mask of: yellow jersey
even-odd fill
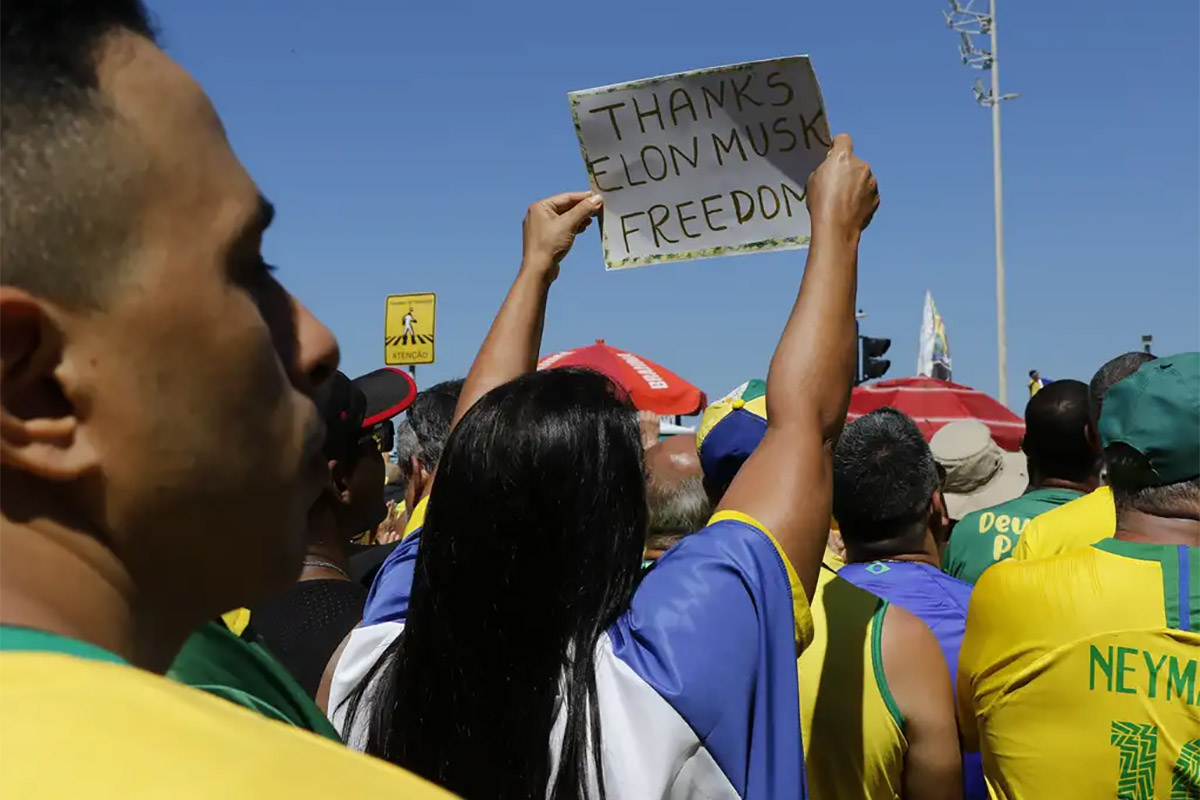
[[[84,798],[91,800],[198,800],[212,798],[311,798],[321,800],[336,796],[384,797],[441,800],[452,795],[400,769],[305,731],[268,719],[223,700],[129,665],[120,658],[90,644],[28,629],[5,627],[0,630],[0,707],[4,710],[0,732],[0,797],[26,800]]]
[[[402,541],[408,538],[417,531],[421,530],[424,526],[429,503],[429,495],[420,499],[413,509],[407,521],[401,540]]]
[[[1012,554],[1013,560],[1032,560],[1074,551],[1113,536],[1116,529],[1116,514],[1111,488],[1103,486],[1088,494],[1039,515],[1028,522]]]
[[[1200,547],[1152,544],[1106,539],[1091,547],[1043,560],[1002,562],[985,572],[974,590],[959,665],[958,696],[960,721],[967,749],[979,746],[991,795],[1000,800],[1039,800],[1052,797],[1187,800],[1200,796],[1200,665]]]
[[[901,798],[904,760],[908,745],[903,730],[903,718],[888,688],[884,673],[880,645],[887,602],[839,577],[829,567],[822,567],[811,609],[814,625],[814,638],[798,660],[803,738],[809,795],[813,800]]]

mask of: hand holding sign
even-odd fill
[[[594,215],[599,212],[603,202],[599,196],[587,191],[562,193],[534,203],[528,208],[523,227],[524,250],[522,268],[542,272],[548,281],[553,281],[557,276],[559,263],[572,247],[576,235],[586,229]]]
[[[814,230],[826,226],[832,231],[852,231],[856,233],[867,228],[879,204],[878,186],[869,165],[854,154],[852,138],[844,133],[837,136],[825,160],[809,179],[807,186],[807,203]]]

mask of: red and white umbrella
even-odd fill
[[[601,339],[592,345],[556,353],[543,357],[538,364],[538,370],[568,367],[588,368],[606,375],[628,391],[635,407],[662,415],[688,415],[700,413],[707,404],[706,396],[701,390],[654,362],[639,355],[609,346]]]
[[[991,431],[992,437],[1002,449],[1018,452],[1026,427],[1022,419],[997,401],[984,393],[966,386],[932,378],[916,377],[886,380],[853,388],[847,419],[851,420],[885,406],[889,406],[905,413],[916,421],[927,441],[942,427],[951,422],[967,419],[982,421]]]

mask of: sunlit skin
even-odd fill
[[[205,619],[268,595],[297,577],[304,548],[304,515],[328,477],[328,467],[320,455],[323,431],[309,395],[336,367],[339,353],[332,334],[280,286],[260,257],[261,239],[274,211],[233,153],[211,103],[193,79],[149,40],[125,32],[108,36],[97,52],[99,86],[118,118],[129,170],[110,179],[141,181],[141,202],[129,217],[133,235],[125,265],[95,312],[72,309],[9,286],[0,287],[2,524],[0,528],[0,622],[46,630],[92,642],[150,669],[165,670],[188,632]]]

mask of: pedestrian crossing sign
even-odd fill
[[[385,321],[385,365],[410,365],[429,364],[435,362],[435,323],[436,293],[419,293],[415,294],[392,295],[387,298]]]

